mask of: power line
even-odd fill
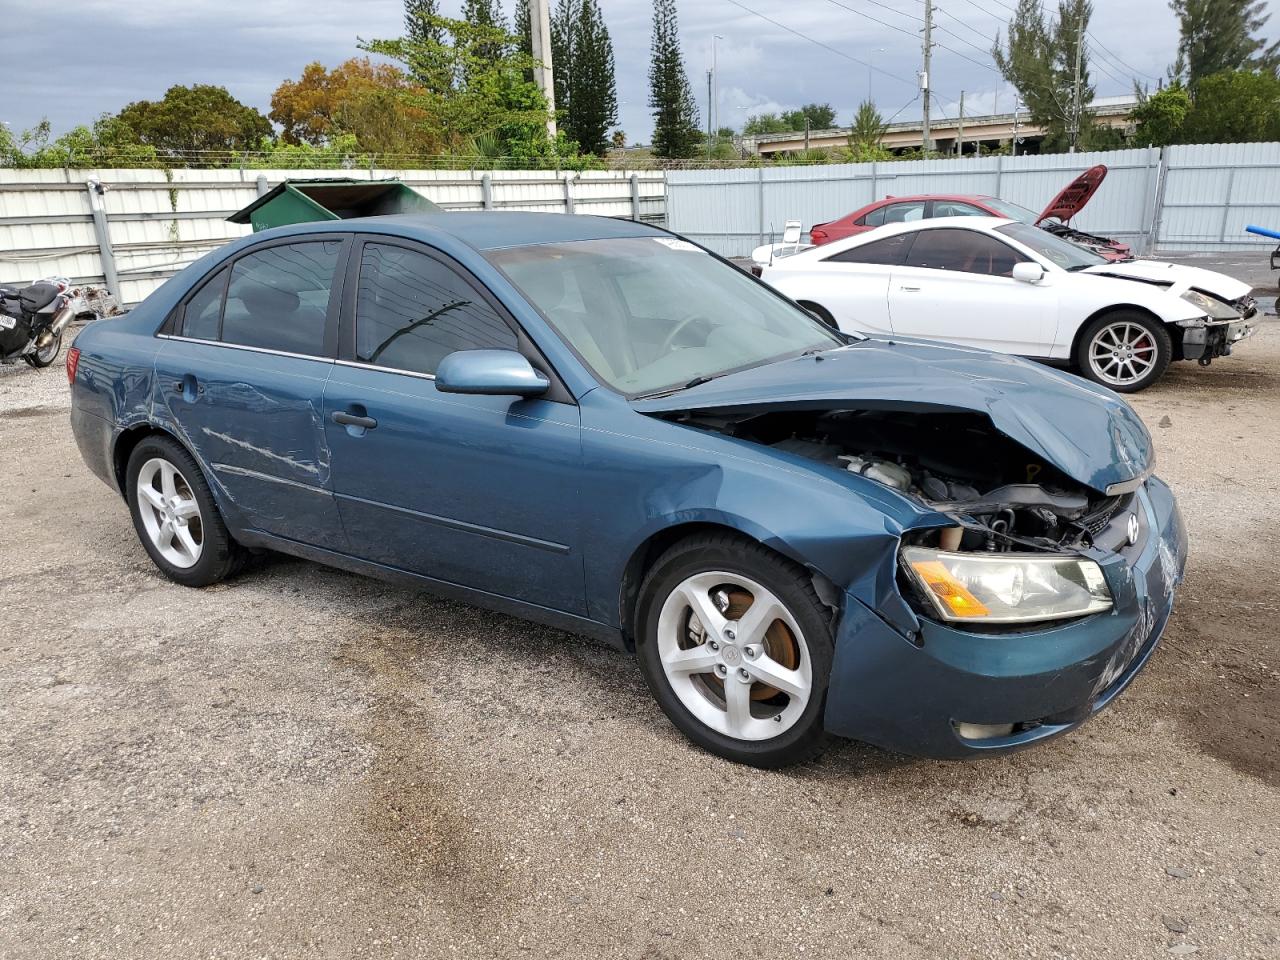
[[[828,0],[826,1],[849,12],[896,31],[915,38],[916,32],[885,21],[849,6],[836,0]],[[995,67],[978,61],[938,41],[934,41],[933,45],[949,52],[975,65],[992,71],[998,73]],[[730,2],[736,2],[736,0],[730,0]],[[987,51],[979,51],[985,53]]]
[[[735,0],[726,0],[731,4],[784,30],[794,35],[823,48],[843,58],[867,67],[883,75],[914,87],[917,81],[913,79],[906,79],[859,58],[849,54],[788,26]]]

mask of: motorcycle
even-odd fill
[[[69,283],[60,279],[43,280],[21,288],[0,286],[0,363],[11,364],[21,358],[34,368],[45,368],[55,361],[61,349],[63,333],[75,316],[72,293],[68,291]]]

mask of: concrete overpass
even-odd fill
[[[967,153],[976,152],[978,144],[987,149],[995,149],[1012,139],[1016,131],[1021,140],[1018,153],[1037,153],[1045,132],[1042,127],[1032,124],[1027,113],[1022,110],[1017,117],[1012,113],[968,116],[963,119],[963,150]],[[805,133],[797,132],[744,136],[741,141],[743,150],[763,156],[783,155],[809,149],[842,148],[848,144],[849,128],[836,128]],[[1089,110],[1100,125],[1128,131],[1132,127],[1131,114],[1137,103],[1132,96],[1095,99]],[[888,125],[880,144],[890,151],[900,151],[923,146],[922,121],[914,120]],[[955,154],[961,130],[959,119],[936,117],[931,121],[931,137],[937,152]]]

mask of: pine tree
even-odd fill
[[[463,10],[463,19],[473,26],[506,32],[507,24],[499,0],[466,0]],[[478,44],[475,53],[480,60],[494,62],[502,58],[505,52],[504,45],[497,42],[483,41]]]
[[[561,124],[568,136],[572,123],[569,113],[573,89],[572,80],[575,63],[573,44],[573,28],[578,12],[579,0],[559,0],[550,17],[550,32],[555,104],[558,115],[562,118]]]
[[[513,17],[513,33],[519,39],[518,52],[532,57],[532,32],[529,0],[517,0]],[[529,70],[526,78],[529,82],[533,82],[533,71]]]
[[[442,42],[444,38],[441,28],[427,19],[439,16],[438,4],[437,0],[404,0],[406,37],[415,41],[423,41]]]
[[[602,155],[607,151],[609,130],[617,121],[617,105],[614,54],[610,37],[597,0],[577,0],[575,20],[569,25],[568,56],[558,61],[573,64],[568,84],[565,131],[569,138],[577,142],[582,151]]]
[[[1254,36],[1269,19],[1265,3],[1260,0],[1171,0],[1170,5],[1180,21],[1179,59],[1185,66],[1188,85],[1194,89],[1202,78],[1222,71],[1259,67],[1274,69],[1280,43],[1264,49],[1264,41]]]
[[[650,86],[649,102],[655,121],[653,148],[657,156],[669,158],[694,156],[700,138],[697,108],[684,66],[680,48],[675,0],[655,0],[649,76]]]

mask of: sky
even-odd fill
[[[390,38],[402,33],[402,0],[58,0],[56,19],[50,19],[48,0],[0,0],[6,50],[26,52],[19,60],[9,59],[0,81],[0,121],[19,132],[48,117],[56,134],[138,99],[159,99],[171,84],[209,83],[225,86],[241,100],[268,113],[271,93],[284,78],[296,78],[309,61],[333,65],[358,54],[357,38]],[[829,101],[845,125],[860,102],[870,96],[886,118],[911,119],[921,114],[916,90],[923,0],[678,0],[684,60],[699,103],[703,127],[707,119],[707,70],[717,65],[715,109],[718,125],[739,128],[750,115]],[[1014,0],[936,0],[935,49],[931,81],[935,115],[954,116],[963,90],[966,115],[1008,111],[1016,98],[993,67],[988,51],[995,33],[1005,31]],[[1153,87],[1174,56],[1178,25],[1165,0],[1097,0],[1090,30],[1097,96],[1130,94],[1134,78]],[[646,102],[652,3],[648,0],[600,0],[615,47],[620,124],[631,143],[648,143],[653,128]],[[442,13],[456,15],[462,0],[442,0]],[[1280,17],[1265,32],[1280,37]],[[514,0],[504,0],[509,16]]]

